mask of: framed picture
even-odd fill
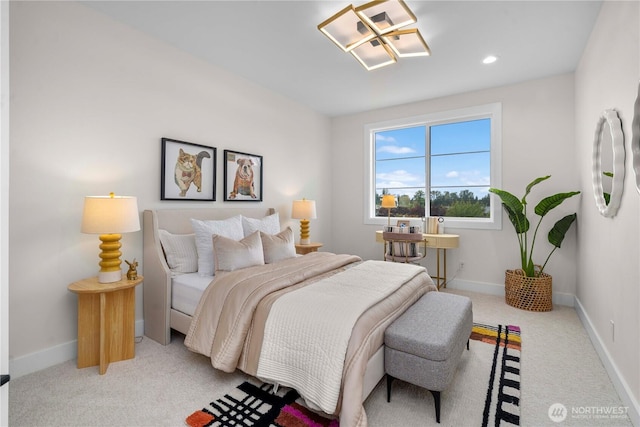
[[[410,221],[408,220],[398,220],[397,222],[397,226],[400,227],[409,227],[410,225]]]
[[[215,201],[216,148],[162,137],[161,191],[161,200],[210,201]]]
[[[245,153],[229,150],[224,150],[224,201],[262,201],[262,194],[263,160],[262,156]]]

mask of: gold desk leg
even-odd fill
[[[444,272],[443,277],[443,287],[446,288],[447,282],[447,273],[446,268],[447,270],[446,252],[446,248],[444,248],[442,249],[443,253],[444,263],[443,268]]]
[[[441,280],[440,271],[440,252],[439,248],[436,248],[437,260],[437,288],[439,291],[440,287]]]
[[[437,256],[437,275],[436,280],[437,288],[439,291],[441,287],[446,288],[447,281],[446,262],[446,248],[435,248]],[[441,268],[440,253],[441,249],[443,254],[443,275],[441,276],[440,272]]]

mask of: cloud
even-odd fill
[[[410,147],[393,145],[384,145],[386,146],[382,146],[376,151],[380,153],[383,152],[394,154],[406,154],[415,153],[416,151]]]
[[[375,134],[376,142],[385,142],[394,143],[396,142],[396,138],[390,135],[386,135],[382,133],[377,133]]]
[[[416,187],[424,186],[423,176],[411,173],[405,170],[395,170],[395,171],[384,173],[380,173],[376,174],[376,187],[380,188]]]
[[[466,186],[486,186],[490,185],[490,177],[485,175],[480,171],[476,170],[460,171],[453,170],[446,173],[445,176],[448,179],[454,180],[456,181],[455,185]]]

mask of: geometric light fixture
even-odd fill
[[[429,56],[431,52],[428,46],[417,29],[400,29],[406,26],[416,23],[417,19],[413,13],[402,0],[375,0],[358,7],[348,6],[318,25],[318,29],[323,33],[345,52],[351,53],[367,70],[371,70],[395,63],[398,58],[420,56]]]

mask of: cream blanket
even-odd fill
[[[264,331],[271,307],[282,296],[358,265],[362,260],[354,255],[337,255],[325,252],[316,252],[310,254],[262,266],[249,268],[217,275],[203,294],[192,320],[189,332],[185,339],[185,344],[190,350],[209,356],[213,366],[226,372],[233,372],[236,368],[257,377],[259,358],[263,344]],[[340,425],[346,427],[363,427],[367,425],[366,415],[362,406],[363,378],[369,358],[383,345],[384,331],[389,324],[426,292],[437,290],[425,268],[421,272],[391,294],[364,312],[356,322],[352,331],[343,365],[341,393],[334,415],[340,415]],[[386,263],[391,267],[393,263]]]
[[[356,262],[362,261],[359,257],[351,255],[337,255],[326,253],[315,253],[314,256],[306,256],[293,258],[277,263],[217,274],[203,294],[196,309],[184,344],[192,351],[210,356],[214,367],[226,372],[233,372],[237,366],[244,347],[247,335],[253,326],[254,312],[259,303],[266,297],[291,288],[319,276]]]
[[[334,413],[338,402],[346,352],[353,327],[360,316],[368,309],[394,292],[406,282],[425,270],[423,267],[378,261],[367,261],[340,273],[298,290],[282,296],[272,305],[266,324],[257,375],[262,380],[296,389],[305,400],[328,414]]]

